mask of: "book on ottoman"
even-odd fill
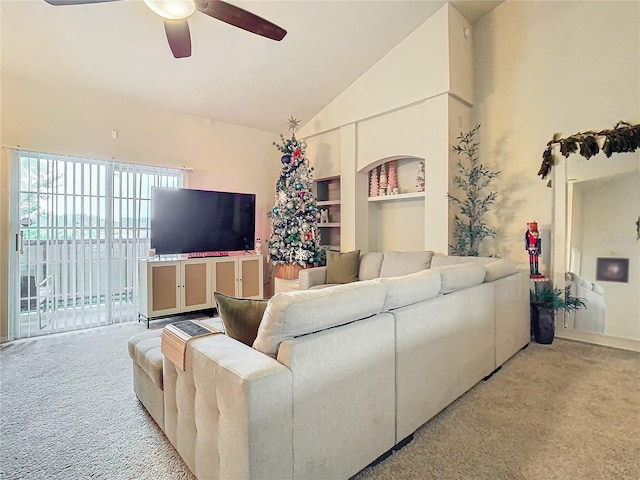
[[[178,368],[184,371],[186,346],[190,340],[207,335],[224,333],[205,323],[198,320],[186,320],[167,325],[163,328],[161,340],[161,353]]]

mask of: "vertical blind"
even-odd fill
[[[151,191],[154,186],[177,188],[183,185],[183,171],[178,169],[16,150],[11,154],[19,173],[19,187],[16,201],[20,230],[18,235],[19,253],[17,273],[20,286],[15,317],[14,339],[49,333],[79,329],[127,321],[137,318],[137,259],[146,255],[150,245]]]

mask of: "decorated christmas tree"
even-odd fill
[[[317,205],[312,190],[312,170],[305,156],[306,142],[295,139],[295,134],[299,121],[292,116],[289,120],[289,128],[292,132],[291,139],[286,139],[281,135],[281,144],[274,143],[282,155],[281,159],[282,165],[280,176],[276,183],[275,204],[269,215],[272,225],[272,231],[269,243],[269,260],[275,264],[275,276],[279,278],[296,278],[300,269],[316,264],[319,259],[319,232],[317,226]]]
[[[378,173],[377,168],[377,167],[370,170],[369,194],[370,197],[374,197],[379,195]]]

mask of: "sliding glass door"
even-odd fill
[[[12,202],[14,223],[17,227],[16,238],[16,267],[12,269],[14,282],[12,338],[20,338],[118,323],[136,318],[136,267],[138,258],[147,254],[150,238],[151,190],[153,186],[182,187],[182,170],[171,169],[15,150],[11,153],[15,170],[20,173]]]

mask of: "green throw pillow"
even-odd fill
[[[326,283],[329,284],[343,284],[358,281],[360,256],[360,250],[355,250],[355,251],[343,253],[327,251],[327,260]]]
[[[214,298],[216,302],[219,314],[221,318],[228,336],[237,340],[251,347],[257,335],[260,323],[268,302],[267,300],[246,299],[231,297],[218,292],[214,292]]]

